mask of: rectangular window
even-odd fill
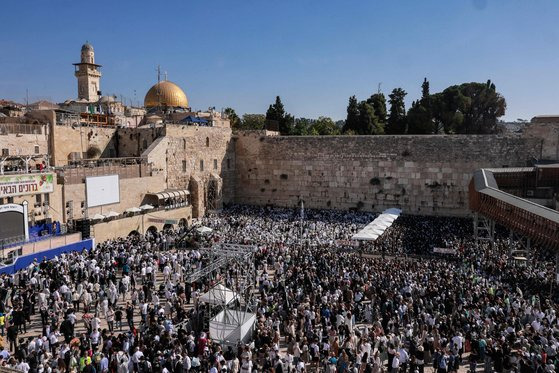
[[[5,148],[3,148],[2,151],[2,156],[9,156],[9,149]]]
[[[37,194],[36,197],[36,203],[37,205],[38,203],[39,207],[42,202],[42,196],[41,194]]]
[[[186,160],[183,160],[182,163],[182,172],[186,172],[187,167],[187,163]]]
[[[204,170],[204,161],[202,160],[200,160],[200,171],[203,172]]]
[[[8,197],[7,199],[9,204],[14,203],[14,198],[12,197]]]
[[[227,158],[227,169],[230,169],[230,160],[231,159]]]
[[[36,146],[35,144],[34,149],[35,154],[39,154],[40,152],[40,148],[37,144]]]
[[[51,204],[50,203],[50,195],[47,193],[45,193],[44,196],[44,201],[46,204],[47,205]]]
[[[214,170],[217,170],[218,168],[218,163],[217,159],[215,159],[213,160],[214,166]]]

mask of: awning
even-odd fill
[[[185,190],[168,190],[156,193],[148,193],[148,194],[156,196],[158,200],[161,200],[171,198],[175,198],[185,196],[190,194],[189,190],[183,189]]]
[[[396,208],[391,208],[386,210],[374,220],[357,233],[352,236],[352,240],[369,241],[373,241],[375,240],[384,233],[386,229],[390,227],[394,221],[398,218],[401,213],[401,210]]]

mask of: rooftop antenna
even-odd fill
[[[378,85],[377,93],[380,94],[381,92],[381,88],[382,82],[379,82]]]
[[[27,109],[29,105],[29,101],[28,90],[26,87],[26,107]]]
[[[164,81],[165,81],[169,80],[167,78],[167,71],[164,72],[164,78],[165,76]]]

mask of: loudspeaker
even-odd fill
[[[90,225],[90,221],[86,219],[75,220],[75,230],[81,232],[82,234],[82,239],[89,239],[91,235]]]

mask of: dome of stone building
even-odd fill
[[[92,45],[87,42],[83,45],[82,46],[81,50],[84,51],[92,51],[94,50]]]
[[[145,97],[144,102],[144,106],[147,108],[151,108],[160,106],[167,107],[175,107],[188,108],[188,100],[183,90],[175,84],[169,81],[161,81],[150,88]]]

